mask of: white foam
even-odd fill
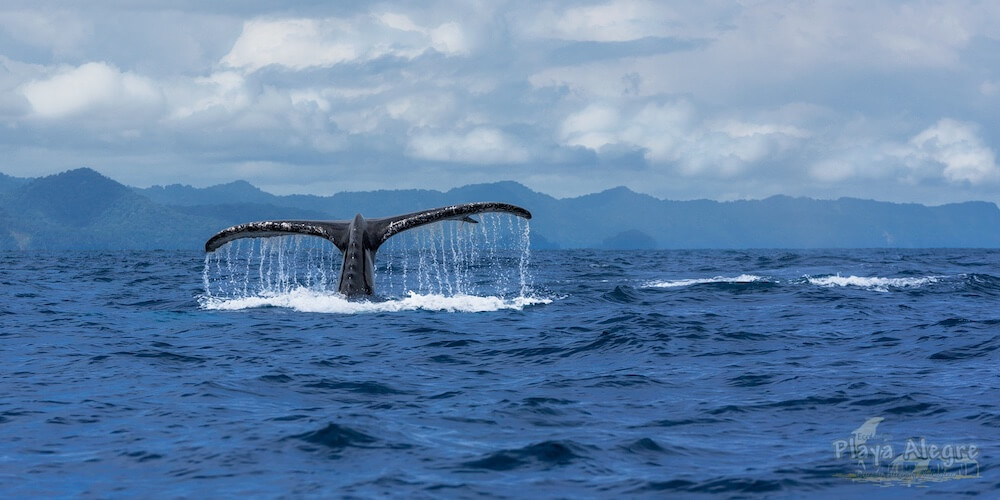
[[[523,297],[505,298],[494,296],[419,294],[411,291],[406,298],[388,300],[379,302],[347,300],[344,296],[337,293],[322,292],[305,288],[298,288],[286,293],[224,299],[204,296],[201,300],[201,305],[204,309],[215,310],[240,310],[263,307],[282,307],[302,312],[352,314],[422,310],[454,312],[487,312],[507,309],[521,310],[526,306],[551,303],[552,299],[535,297]]]
[[[888,292],[892,289],[914,288],[938,282],[941,277],[934,276],[901,278],[867,277],[850,276],[844,277],[839,275],[833,276],[819,277],[815,278],[807,276],[805,277],[809,284],[826,287],[854,287],[881,292]]]
[[[647,287],[666,288],[682,287],[702,284],[725,283],[740,284],[765,281],[767,280],[760,276],[745,274],[734,277],[728,277],[718,276],[711,278],[692,279],[657,281],[653,281],[646,284]]]

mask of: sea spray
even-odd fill
[[[446,221],[396,235],[384,243],[375,256],[375,302],[400,302],[386,310],[417,308],[472,311],[517,308],[544,300],[529,300],[532,293],[532,277],[530,271],[530,226],[527,220],[504,214],[489,213],[478,215],[479,225],[456,221]],[[206,255],[203,273],[203,305],[211,308],[236,309],[266,305],[318,311],[368,311],[339,304],[316,305],[324,297],[341,299],[337,293],[338,278],[343,256],[330,241],[310,236],[290,235],[277,237],[240,239],[229,243],[218,251]],[[295,300],[311,305],[296,308]]]
[[[331,243],[319,238],[294,235],[281,237],[240,239],[229,243],[216,252],[206,254],[203,282],[205,296],[212,298],[234,298],[285,293],[298,288],[325,290],[329,285],[328,275],[335,271],[331,267],[340,263],[339,252]]]

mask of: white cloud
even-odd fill
[[[645,149],[647,158],[652,161],[663,162],[678,160],[685,141],[689,139],[695,126],[695,109],[687,101],[661,103],[649,102],[637,108],[624,109],[617,103],[595,103],[567,116],[560,125],[560,133],[562,144],[570,146],[580,146],[596,151],[608,146],[635,147]]]
[[[579,5],[580,2],[568,2],[561,4],[557,2],[531,3],[529,7],[518,12],[512,27],[519,36],[529,38],[555,39],[573,41],[622,42],[649,37],[678,37],[701,36],[705,34],[704,26],[717,23],[739,9],[730,2],[710,1],[687,4],[676,2],[658,2],[650,0],[613,0],[587,5]]]
[[[612,103],[593,104],[566,117],[561,123],[559,129],[560,139],[563,145],[585,147],[599,153],[603,150],[641,149],[649,163],[662,166],[673,165],[684,175],[702,175],[728,177],[740,174],[757,163],[770,159],[797,145],[811,134],[799,127],[780,123],[751,122],[731,119],[702,119],[693,105],[686,101],[649,101],[639,106],[625,107]]]
[[[138,108],[155,109],[162,103],[162,92],[152,80],[129,72],[123,72],[111,65],[101,62],[91,62],[72,68],[65,68],[47,79],[30,81],[23,86],[22,91],[37,116],[44,118],[60,118],[78,115],[84,112],[97,111],[116,112],[125,118]]]
[[[430,38],[431,46],[437,51],[443,54],[452,55],[465,55],[469,53],[470,49],[468,42],[462,29],[458,23],[450,22],[441,25],[429,31],[428,34]]]
[[[449,56],[467,54],[469,49],[462,28],[454,22],[445,22],[433,28],[420,27],[404,14],[383,13],[378,15],[359,16],[352,19],[331,18],[257,19],[245,22],[242,32],[230,51],[220,61],[226,66],[251,72],[273,65],[295,70],[319,67],[331,67],[342,63],[373,60],[385,56],[413,59],[428,50],[433,50]]]
[[[908,163],[916,169],[928,163],[937,167],[942,177],[952,183],[969,183],[973,185],[1000,181],[1000,169],[996,162],[996,152],[983,143],[974,124],[945,118],[916,135],[908,142],[908,149],[904,150]]]
[[[620,0],[602,4],[569,8],[559,14],[552,25],[552,35],[569,40],[605,41],[626,41],[661,34],[664,20],[655,15],[656,4],[649,1]]]
[[[355,33],[350,23],[333,19],[322,20],[304,19],[290,19],[286,20],[252,20],[245,23],[241,34],[230,51],[221,61],[226,66],[254,71],[270,65],[279,65],[295,70],[318,66],[328,66],[356,59],[358,55],[358,49],[349,41]]]
[[[226,117],[247,107],[251,101],[251,96],[245,84],[245,79],[240,75],[231,71],[214,73],[207,77],[194,78],[192,84],[174,92],[173,99],[174,110],[171,114],[172,119],[185,119],[197,114],[215,112],[216,116]]]
[[[537,87],[566,87],[580,96],[603,98],[624,95],[628,89],[621,81],[632,74],[642,83],[638,90],[645,96],[667,94],[693,94],[712,101],[745,100],[783,86],[798,94],[810,94],[815,86],[857,85],[844,77],[874,72],[886,76],[895,71],[957,69],[962,64],[961,55],[977,37],[1000,39],[1000,3],[984,5],[973,2],[932,3],[917,5],[877,0],[857,9],[838,1],[794,2],[769,2],[738,6],[727,2],[711,3],[691,13],[673,14],[673,4],[624,0],[589,6],[552,9],[540,18],[557,27],[547,30],[540,28],[520,33],[525,37],[599,41],[628,41],[648,36],[692,38],[706,42],[688,49],[572,64],[538,68],[529,79]],[[580,28],[572,30],[558,28],[568,23]]]
[[[560,125],[560,133],[563,144],[573,146],[581,146],[595,151],[605,146],[620,142],[619,133],[621,125],[621,120],[618,107],[608,103],[595,103],[566,117]]]
[[[967,188],[988,187],[1000,181],[1000,168],[997,164],[995,151],[984,142],[979,133],[979,127],[974,123],[944,118],[903,142],[870,136],[871,128],[855,129],[846,127],[836,130],[836,134],[810,146],[811,156],[807,170],[810,178],[829,184],[863,182],[886,189],[892,187],[904,187],[909,190],[920,185],[934,186],[942,190],[942,184]]]
[[[648,160],[659,163],[675,161],[692,160],[685,153],[696,127],[696,110],[688,101],[662,103],[652,102],[646,104],[632,116],[626,117],[622,124],[621,140],[628,144],[637,146],[647,150],[646,156]]]
[[[426,160],[476,164],[498,164],[521,163],[528,161],[530,157],[528,151],[507,134],[495,128],[479,127],[464,133],[451,132],[438,134],[428,133],[418,133],[411,138],[407,151],[412,157]]]
[[[403,31],[424,32],[425,30],[419,26],[408,16],[402,13],[388,12],[384,12],[375,16],[378,21],[387,26],[393,29]]]
[[[384,25],[395,30],[418,33],[426,36],[430,43],[430,47],[443,54],[450,55],[463,55],[469,53],[470,47],[465,32],[460,24],[456,22],[446,22],[433,28],[429,28],[418,25],[406,14],[391,12],[385,12],[374,16]]]

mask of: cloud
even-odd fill
[[[611,42],[626,42],[652,37],[678,37],[701,36],[705,34],[704,26],[727,18],[739,9],[729,2],[708,1],[690,5],[673,2],[658,2],[650,0],[614,0],[606,2],[597,2],[581,6],[578,2],[543,2],[517,12],[518,17],[512,27],[519,36],[530,38],[539,38],[575,41]]]
[[[203,118],[210,114],[224,119],[248,107],[251,103],[251,96],[245,80],[240,74],[230,71],[223,71],[204,77],[195,78],[189,85],[179,85],[173,89],[171,102],[173,106],[171,118],[177,120],[188,119],[200,114]]]
[[[460,25],[454,22],[447,22],[425,33],[430,37],[430,44],[433,49],[443,54],[450,55],[465,55],[469,53],[470,49],[464,33]]]
[[[523,163],[530,159],[529,152],[511,137],[500,130],[488,127],[477,127],[465,133],[450,132],[441,134],[419,133],[411,138],[407,150],[412,157],[425,160],[479,164],[502,164]]]
[[[605,146],[620,142],[618,132],[621,125],[621,119],[618,108],[610,104],[596,103],[587,106],[583,109],[571,114],[564,119],[560,127],[560,134],[565,145],[584,147],[595,151]]]
[[[347,35],[342,38],[351,39],[353,29],[350,23],[333,19],[323,20],[301,19],[284,20],[253,20],[245,23],[241,34],[228,54],[222,58],[222,63],[227,66],[252,71],[271,65],[283,66],[290,69],[297,70],[315,66],[328,66],[356,59],[359,51],[353,44],[334,35]]]
[[[766,159],[774,160],[784,151],[794,147],[810,135],[807,131],[790,124],[741,121],[734,118],[720,118],[704,119],[689,101],[665,101],[650,100],[638,106],[626,107],[613,103],[592,104],[566,117],[560,125],[560,137],[564,145],[584,147],[598,153],[640,148],[649,164],[675,169],[681,175],[703,175],[729,177],[740,174]]]
[[[39,175],[86,163],[135,185],[179,182],[203,184],[245,177],[252,182],[299,182],[302,190],[372,188],[394,181],[398,187],[448,187],[462,183],[510,178],[564,197],[622,184],[653,195],[683,198],[763,197],[773,194],[874,197],[911,201],[948,201],[984,197],[995,201],[1000,119],[994,112],[1000,77],[995,55],[1000,34],[1000,3],[968,1],[911,3],[882,0],[846,4],[835,0],[758,2],[715,0],[687,3],[628,0],[509,2],[286,2],[277,8],[261,2],[149,2],[126,8],[119,2],[99,2],[82,7],[52,0],[16,1],[0,10],[0,147],[16,175]],[[143,140],[107,141],[106,137],[139,137]]]
[[[931,3],[916,7],[896,2],[874,1],[861,8],[848,8],[838,1],[756,3],[751,6],[727,2],[708,2],[701,8],[687,7],[678,14],[672,4],[621,0],[582,7],[570,6],[550,10],[548,28],[540,22],[522,36],[563,38],[575,40],[621,41],[652,37],[707,41],[687,49],[578,64],[557,64],[536,70],[529,79],[537,87],[564,87],[580,95],[605,98],[621,95],[626,87],[621,82],[631,74],[641,82],[640,95],[696,95],[713,102],[742,105],[783,92],[786,99],[815,100],[824,105],[835,105],[844,95],[838,88],[858,86],[857,74],[879,79],[889,77],[893,71],[940,71],[961,68],[963,54],[977,38],[1000,39],[1000,5],[971,2]],[[562,27],[567,22],[579,28],[568,31]],[[603,17],[596,13],[616,12]],[[876,91],[868,86],[864,92]]]
[[[221,60],[225,66],[251,72],[273,65],[291,70],[329,67],[348,62],[368,61],[387,56],[412,59],[431,49],[449,56],[468,54],[468,48],[462,28],[454,22],[443,23],[433,28],[420,27],[404,14],[384,13],[378,15],[363,15],[351,19],[331,18],[256,19],[245,22],[242,32],[229,52]]]
[[[96,112],[113,113],[121,117],[137,110],[148,110],[158,108],[162,102],[162,94],[153,81],[130,72],[123,72],[111,65],[103,62],[92,62],[76,67],[62,69],[47,79],[30,81],[23,86],[22,93],[30,104],[36,116],[48,119],[55,119],[80,115],[85,112]]]
[[[628,41],[654,35],[661,31],[665,20],[660,16],[655,15],[657,10],[655,3],[647,1],[638,1],[626,0],[586,6],[570,7],[547,21],[551,22],[551,30],[547,34],[558,38],[581,41]]]
[[[913,137],[903,150],[905,159],[912,168],[919,169],[931,164],[945,180],[954,183],[967,183],[975,185],[1000,181],[1000,167],[996,164],[996,152],[984,144],[978,134],[978,127],[974,124],[945,118]]]

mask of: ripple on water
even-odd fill
[[[380,441],[371,435],[333,422],[319,429],[291,436],[290,439],[296,439],[335,451],[353,447],[360,448],[370,448]],[[316,447],[302,446],[305,451],[316,451]]]
[[[506,471],[526,467],[540,467],[545,468],[565,465],[587,458],[587,447],[569,440],[550,440],[528,445],[520,448],[504,449],[491,453],[478,459],[463,462],[462,467],[472,469],[479,469],[497,471]]]

